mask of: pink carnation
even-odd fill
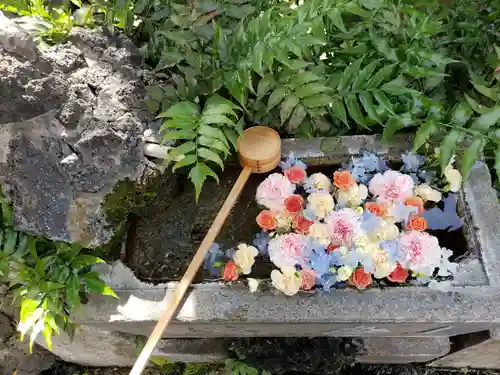
[[[310,248],[308,245],[307,237],[303,235],[294,233],[290,233],[274,237],[269,243],[268,250],[270,259],[277,267],[282,268],[298,265],[305,265],[310,252]]]
[[[257,188],[256,197],[257,202],[262,205],[275,212],[280,211],[283,209],[286,198],[294,194],[295,189],[295,185],[290,182],[286,177],[279,173],[275,173],[268,176]]]
[[[374,176],[370,182],[369,187],[370,192],[375,196],[379,202],[384,203],[404,202],[405,200],[413,195],[413,190],[414,184],[412,178],[408,175],[403,174],[396,171],[390,170],[382,174],[379,173]]]
[[[417,272],[422,272],[426,275],[432,275],[436,267],[439,267],[441,258],[441,253],[442,251],[437,238],[425,232],[415,231],[407,231],[409,232],[402,233],[398,242],[398,260],[402,267]]]
[[[332,238],[332,243],[337,244],[349,244],[354,236],[358,235],[361,230],[359,218],[355,211],[349,208],[343,208],[343,209],[336,211],[329,215],[326,221],[330,234]]]

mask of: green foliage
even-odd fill
[[[61,329],[71,333],[75,327],[70,318],[71,313],[79,308],[89,293],[95,293],[115,297],[113,290],[102,281],[97,273],[91,272],[90,267],[95,264],[103,262],[103,260],[88,253],[81,246],[50,242],[18,231],[14,227],[10,203],[4,196],[0,195],[1,218],[0,223],[0,281],[8,285],[16,303],[20,306],[20,316],[18,329],[21,333],[22,340],[28,332],[30,336],[30,351],[36,337],[41,333],[50,349],[52,345],[52,337],[54,333],[59,334]]]
[[[247,365],[243,362],[239,360],[233,359],[227,359],[225,362],[225,373],[229,375],[259,375],[259,373],[262,375],[271,375],[269,372],[265,371],[260,372],[256,369]]]

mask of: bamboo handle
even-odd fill
[[[252,167],[245,167],[240,174],[232,189],[201,244],[182,278],[176,288],[172,299],[160,318],[130,373],[130,375],[140,375],[146,366],[153,351],[163,332],[172,319],[189,286],[194,278],[205,258],[207,251],[218,235],[223,225],[246,183],[252,171]]]

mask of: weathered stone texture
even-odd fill
[[[143,103],[144,88],[140,78],[140,55],[138,49],[124,36],[107,35],[95,30],[73,28],[67,43],[39,51],[30,35],[14,21],[0,13],[0,90],[3,94],[0,98],[0,183],[13,203],[15,223],[20,229],[52,239],[79,243],[92,247],[108,242],[115,230],[107,220],[102,205],[106,196],[120,180],[137,181],[143,174],[146,165],[143,156],[142,134],[149,118]]]

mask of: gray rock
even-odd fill
[[[2,342],[9,338],[14,332],[14,329],[11,320],[5,315],[1,313],[0,314],[0,342]]]
[[[34,41],[30,34],[15,24],[15,22],[6,17],[3,13],[0,12],[0,47],[7,51],[16,55],[32,61],[37,60],[38,55],[36,46]]]
[[[26,58],[28,43],[18,46],[18,35],[26,36],[26,31],[0,13],[0,22],[7,24],[9,29],[0,31],[0,85],[0,91],[9,94],[0,97],[0,183],[13,203],[15,223],[20,229],[55,240],[78,242],[91,248],[108,242],[114,234],[114,225],[108,222],[103,206],[106,197],[121,180],[138,181],[143,176],[146,165],[143,155],[142,135],[150,118],[143,103],[144,87],[140,79],[140,55],[138,49],[124,36],[105,35],[97,30],[73,29],[66,44],[55,46],[39,52],[36,61]],[[1,35],[13,35],[14,42]]]
[[[18,337],[12,336],[0,349],[0,375],[12,375],[16,370],[16,375],[37,375],[50,368],[56,362],[56,357],[46,350],[35,345],[33,347],[33,353],[30,354],[27,341],[21,343]]]

